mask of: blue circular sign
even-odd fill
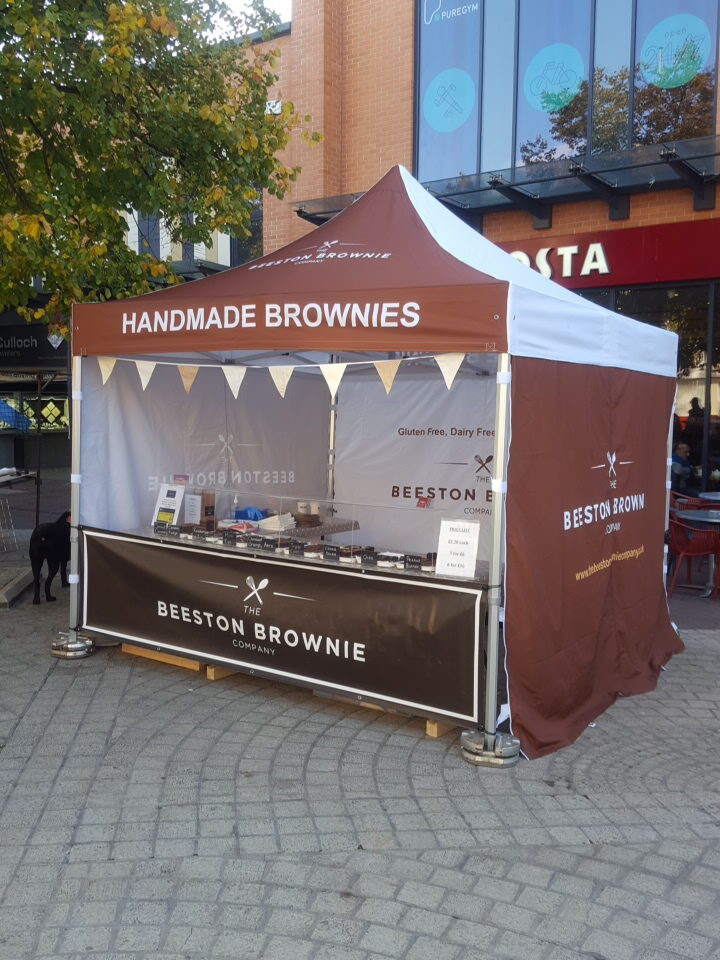
[[[542,48],[531,60],[524,74],[523,87],[524,96],[532,108],[539,111],[549,113],[565,106],[572,101],[579,91],[584,77],[584,61],[579,51],[569,44],[555,43]]]
[[[449,68],[437,74],[429,84],[423,97],[422,110],[425,120],[432,129],[441,133],[453,132],[463,125],[469,118],[475,105],[476,89],[472,78],[467,72],[458,68]]]
[[[646,38],[641,49],[639,66],[642,75],[647,83],[663,89],[670,89],[682,86],[699,74],[707,62],[711,48],[711,36],[707,25],[698,17],[688,14],[678,14],[664,19],[655,25]]]

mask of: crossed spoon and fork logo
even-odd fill
[[[250,589],[250,593],[244,598],[243,602],[247,602],[250,598],[255,597],[260,604],[263,604],[263,599],[260,594],[260,591],[267,587],[269,580],[266,578],[261,579],[256,586],[253,576],[248,576],[246,579],[246,584]]]

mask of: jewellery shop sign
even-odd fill
[[[385,703],[399,709],[475,723],[481,715],[480,691],[484,689],[481,641],[482,591],[472,586],[381,574],[221,552],[83,529],[84,574],[83,626],[87,629],[175,655],[221,664],[283,681]]]

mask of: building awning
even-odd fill
[[[483,214],[519,208],[531,214],[538,229],[551,227],[553,204],[599,198],[608,204],[608,219],[626,219],[629,215],[629,199],[631,195],[666,189],[686,188],[692,192],[694,210],[714,209],[716,201],[716,185],[720,172],[720,137],[712,136],[685,141],[648,145],[611,153],[567,157],[547,162],[538,162],[510,169],[492,171],[423,183],[425,188],[465,221],[481,230]],[[316,224],[324,223],[357,199],[362,194],[347,194],[338,196],[304,201],[292,205],[298,216]]]

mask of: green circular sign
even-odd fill
[[[671,89],[685,85],[701,72],[708,60],[711,48],[711,36],[707,25],[698,17],[688,14],[679,14],[664,19],[655,25],[646,38],[642,46],[639,61],[640,72],[646,82],[662,89]]]

